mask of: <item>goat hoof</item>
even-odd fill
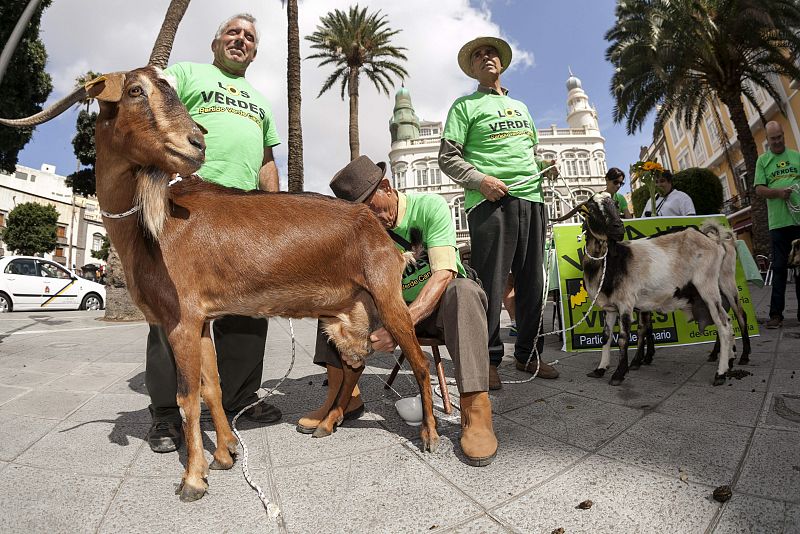
[[[624,378],[625,377],[620,378],[616,377],[612,377],[609,383],[612,386],[618,386],[623,382]]]
[[[715,353],[711,353],[713,354],[709,354],[707,361],[710,362],[715,362],[717,359],[717,354]]]
[[[605,373],[606,369],[601,368],[597,368],[591,372],[586,375],[588,377],[595,378],[599,378],[603,377],[604,373]]]
[[[745,355],[743,355],[739,360],[739,365],[748,365],[749,363],[749,357]]]
[[[433,435],[427,437],[422,435],[422,448],[423,452],[435,453],[438,449],[440,442],[440,438],[437,433]]]
[[[321,425],[319,425],[314,431],[312,434],[312,437],[317,438],[321,438],[329,436],[332,434],[332,431],[329,431],[326,429]]]
[[[188,484],[183,480],[176,490],[176,494],[179,494],[181,502],[192,502],[201,498],[205,495],[207,487],[206,482],[200,487],[195,487]]]
[[[230,462],[225,461],[219,462],[216,458],[209,464],[209,469],[214,470],[228,470],[232,468],[235,462],[232,457]]]
[[[723,375],[719,375],[715,373],[714,382],[713,380],[713,385],[716,386],[724,385],[726,381],[726,378],[724,374]]]
[[[632,370],[637,370],[640,368],[641,364],[640,362],[631,362],[630,366],[629,364],[629,369]]]

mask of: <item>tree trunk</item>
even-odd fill
[[[301,64],[299,44],[298,5],[297,0],[288,0],[287,9],[288,43],[287,70],[288,118],[288,191],[292,193],[302,192],[304,188],[303,147],[301,115]]]
[[[161,68],[166,68],[168,63],[177,30],[188,6],[190,0],[171,0],[160,31],[153,47],[148,64]]]
[[[126,281],[121,262],[113,244],[110,248],[106,271],[106,299],[105,320],[114,321],[127,321],[144,320],[144,316],[133,302],[127,289]]]
[[[358,123],[358,98],[359,68],[351,66],[350,69],[348,84],[349,90],[349,104],[350,108],[349,121],[349,140],[351,161],[356,159],[360,154],[359,128]]]
[[[755,194],[754,189],[754,177],[758,155],[757,146],[747,120],[740,93],[720,97],[727,107],[738,138],[741,152],[745,163],[746,173],[745,181],[747,189],[747,194],[750,200],[752,227],[753,253],[769,255],[771,248],[771,241],[768,230],[768,217],[765,199]]]
[[[0,81],[1,83],[8,66],[20,40],[28,26],[30,20],[38,7],[41,0],[30,0],[20,17],[11,34],[0,55]]]

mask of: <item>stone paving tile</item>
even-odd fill
[[[152,419],[148,410],[149,398],[143,395],[133,393],[127,394],[110,394],[102,393],[96,395],[90,400],[69,416],[67,420],[79,422],[91,422],[100,421],[116,423],[136,423],[149,425]]]
[[[49,419],[41,419],[10,414],[0,414],[0,428],[5,429],[4,436],[0,443],[0,459],[10,461],[14,460],[17,456],[45,435],[57,425],[57,421]]]
[[[757,429],[755,434],[739,480],[734,490],[744,492],[753,495],[800,504],[800,459],[798,455],[800,440],[800,432],[791,432],[766,429]]]
[[[569,533],[625,532],[657,533],[702,532],[719,506],[710,497],[710,488],[692,483],[685,484],[675,479],[646,472],[609,459],[593,457],[524,496],[494,510],[495,514],[523,532],[547,534],[560,527]],[[588,510],[576,509],[577,504],[589,499],[595,504]]]
[[[103,390],[103,393],[114,394],[126,394],[135,393],[149,397],[145,384],[145,378],[144,365],[139,365],[134,371],[119,379]]]
[[[785,394],[779,393],[768,393],[767,400],[758,425],[761,427],[794,431],[800,431],[800,395]]]
[[[37,390],[31,391],[5,404],[0,409],[0,413],[4,413],[54,419],[61,419],[92,397],[91,393]]]
[[[449,531],[455,534],[503,534],[513,532],[513,531],[503,526],[494,520],[484,514],[475,519],[470,520],[460,525]]]
[[[128,478],[122,483],[97,532],[114,534],[122,532],[131,533],[184,532],[197,529],[203,532],[263,533],[280,532],[277,523],[269,520],[258,497],[247,485],[238,468],[227,472],[212,471],[209,492],[200,500],[190,503],[182,503],[174,492],[180,480],[180,475],[169,478]],[[265,479],[256,472],[254,476],[259,480]]]
[[[775,367],[779,369],[800,369],[800,351],[796,350],[781,350],[777,356]]]
[[[762,405],[765,393],[761,392],[744,392],[730,387],[722,386],[714,387],[710,385],[704,386],[684,385],[657,408],[659,412],[689,419],[754,426]]]
[[[462,518],[477,514],[481,510],[424,465],[416,454],[401,446],[344,457],[335,462],[320,462],[306,465],[276,468],[273,472],[275,486],[281,497],[281,505],[289,532],[390,532],[395,533],[428,531],[433,524],[440,528],[457,524]]]
[[[26,362],[24,370],[45,373],[50,373],[58,375],[62,375],[78,371],[87,364],[81,363],[69,362],[58,360],[49,359],[45,360],[36,360]]]
[[[785,504],[781,502],[772,501],[734,493],[730,501],[725,504],[721,517],[714,530],[714,534],[740,534],[761,533],[768,534],[791,531],[786,529]]]
[[[28,392],[30,389],[8,386],[0,385],[0,405],[1,405],[15,398]]]
[[[83,473],[26,467],[12,464],[3,470],[0,485],[0,531],[4,532],[93,533],[99,525],[106,508],[121,480],[117,478],[91,476]]]
[[[662,353],[670,349],[662,349],[661,352],[657,351],[652,364],[642,366],[637,370],[631,370],[625,379],[643,379],[666,382],[672,384],[681,384],[694,374],[703,364],[705,356],[693,355],[690,361],[682,361],[668,360],[664,358],[659,359]],[[570,359],[564,362],[563,366],[574,368],[577,376],[586,374],[596,368],[600,360],[600,353],[588,355],[582,360]],[[606,372],[605,380],[608,380],[618,364],[618,351],[612,352],[611,366]],[[629,362],[633,357],[634,353],[629,350]]]
[[[744,366],[734,365],[733,370],[746,372],[750,374],[741,378],[728,377],[724,386],[715,386],[724,388],[750,392],[754,389],[759,392],[767,391],[767,383],[772,372],[771,364],[762,366],[750,365]],[[712,381],[717,369],[716,363],[706,363],[697,373],[688,380],[688,384],[699,386],[704,386],[713,387]]]
[[[424,456],[426,462],[441,475],[483,506],[490,508],[541,483],[565,469],[585,456],[586,452],[538,433],[502,417],[495,417],[494,428],[498,441],[498,452],[493,462],[488,466],[477,468],[467,465],[458,440],[460,432],[454,432],[444,439],[436,454]]]
[[[61,375],[60,374],[44,373],[18,369],[12,369],[5,372],[0,372],[0,384],[4,385],[31,388],[38,386],[42,386],[52,382]]]
[[[800,533],[800,505],[793,505],[787,504],[785,519],[785,528],[784,532],[789,533]]]
[[[650,413],[613,441],[602,450],[600,454],[634,466],[656,472],[668,477],[679,478],[682,470],[688,476],[688,480],[716,486],[730,484],[743,455],[753,429],[746,427],[680,419],[657,413]]]
[[[143,364],[146,358],[145,347],[143,346],[141,351],[131,351],[126,345],[123,349],[114,349],[104,355],[97,361],[103,363],[130,363]]]
[[[640,411],[566,393],[558,395],[505,414],[503,415],[543,434],[587,450],[595,450],[642,416]]]
[[[795,369],[775,369],[769,387],[769,391],[787,394],[800,395],[800,366]]]
[[[45,468],[50,468],[93,475],[123,476],[126,467],[130,465],[149,428],[145,425],[117,424],[104,422],[86,423],[67,421],[61,423],[18,457],[15,461],[20,464]]]

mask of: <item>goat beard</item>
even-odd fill
[[[140,206],[140,220],[145,232],[151,236],[157,242],[164,226],[168,211],[168,191],[170,175],[159,169],[151,167],[147,167],[139,170],[137,174],[137,182],[135,200],[135,205]]]

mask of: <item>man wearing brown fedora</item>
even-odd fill
[[[513,273],[516,308],[517,337],[514,352],[517,369],[533,373],[537,370],[537,360],[532,356],[536,334],[539,330],[543,293],[543,267],[545,233],[547,214],[543,201],[541,173],[552,162],[540,162],[535,154],[538,141],[536,128],[525,104],[509,97],[499,78],[509,65],[513,54],[507,41],[492,37],[479,37],[465,44],[458,53],[458,64],[466,75],[477,80],[479,85],[474,93],[457,99],[449,111],[440,146],[439,167],[455,182],[463,186],[471,240],[471,264],[478,273],[488,298],[488,342],[490,362],[490,389],[499,389],[502,385],[496,370],[504,355],[504,346],[500,336],[500,316],[503,293],[508,273]],[[558,371],[542,361],[538,366],[538,377],[557,378]],[[540,337],[536,348],[541,353],[544,339]]]
[[[382,162],[377,164],[362,155],[336,174],[329,185],[338,198],[367,204],[401,250],[415,252],[416,265],[410,265],[403,274],[402,289],[418,336],[442,337],[453,360],[461,407],[461,447],[468,464],[475,466],[487,466],[496,455],[497,441],[493,431],[491,405],[488,393],[489,368],[487,354],[486,295],[476,281],[469,279],[457,252],[455,228],[448,205],[442,197],[434,194],[404,194],[394,189],[384,174],[387,166]],[[304,433],[312,433],[331,408],[342,380],[341,364],[335,348],[318,328],[314,363],[326,366],[328,378],[328,394],[323,406],[299,419],[297,430]],[[371,334],[373,350],[392,353],[397,345],[389,332],[381,327]],[[355,390],[346,411],[345,419],[357,417],[363,412],[363,401]]]

